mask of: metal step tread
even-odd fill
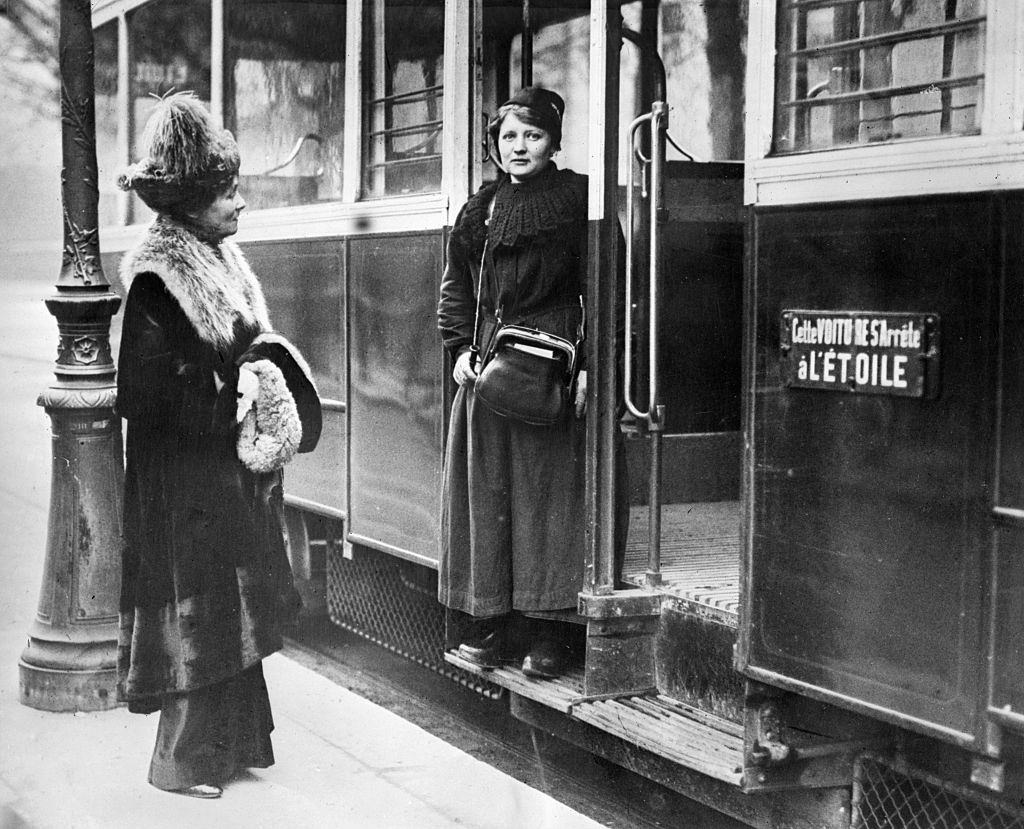
[[[739,523],[739,502],[729,501],[663,505],[661,529],[661,570],[663,582],[657,590],[693,606],[696,611],[708,613],[729,626],[738,627],[740,550]],[[642,587],[647,566],[648,508],[641,506],[631,508],[630,523],[623,573],[623,581]]]
[[[578,669],[555,680],[533,679],[523,674],[518,665],[512,665],[490,669],[482,667],[461,657],[456,650],[449,650],[444,655],[445,661],[464,670],[511,691],[564,713],[569,713],[573,704],[583,697],[583,670]]]
[[[703,712],[681,710],[677,701],[658,695],[581,702],[572,707],[572,716],[658,755],[732,785],[740,785],[743,771],[743,742],[742,727],[732,721]]]
[[[489,669],[482,668],[462,658],[453,650],[445,653],[445,661],[521,696],[552,708],[665,758],[733,785],[740,785],[743,761],[743,728],[740,724],[659,694],[606,699],[587,699],[583,693],[583,670],[577,669],[557,679],[533,679],[524,675],[517,665]]]

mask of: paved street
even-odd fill
[[[59,264],[56,251],[45,261],[31,266],[0,254],[0,277],[6,294],[0,317],[0,345],[6,388],[0,408],[4,438],[0,445],[0,528],[0,829],[19,827],[321,827],[597,827],[597,823],[279,654],[264,663],[277,725],[274,738],[277,766],[253,772],[230,784],[221,801],[198,801],[159,792],[145,782],[157,719],[127,714],[126,710],[87,714],[55,714],[36,711],[19,704],[17,663],[38,598],[46,541],[50,467],[49,421],[34,400],[48,383],[57,340],[56,325],[40,300],[52,291]]]

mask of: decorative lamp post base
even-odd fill
[[[51,419],[52,437],[51,489],[45,564],[37,612],[19,663],[21,703],[47,711],[101,710],[116,707],[118,612],[122,534],[121,505],[123,478],[121,422],[113,410],[117,389],[109,383],[109,345],[103,335],[120,300],[112,294],[102,294],[87,304],[54,297],[46,304],[62,319],[58,374],[77,369],[82,376],[61,382],[43,392],[38,399]],[[93,365],[99,369],[95,378],[86,374]]]
[[[21,703],[39,710],[56,712],[75,711],[98,711],[111,709],[118,705],[114,691],[116,684],[116,668],[100,668],[77,671],[65,668],[49,669],[28,664],[23,657],[19,664]]]

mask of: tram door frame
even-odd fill
[[[591,331],[615,332],[616,266],[618,254],[617,224],[618,148],[618,65],[619,23],[606,1],[591,0],[589,12],[590,40],[589,91],[587,135],[589,191],[588,203],[590,282],[587,313]],[[587,462],[588,541],[584,577],[584,593],[611,594],[614,587],[613,556],[615,485],[614,434],[618,428],[615,372],[604,368],[614,364],[614,337],[590,336],[587,343],[589,364]],[[528,12],[523,15],[521,32],[525,42],[520,79],[513,79],[497,72],[492,90],[488,90],[484,62],[490,54],[485,40],[487,11],[482,0],[469,0],[474,69],[471,84],[469,177],[475,190],[484,182],[484,170],[497,148],[487,148],[486,121],[503,99],[502,82],[512,86],[541,82],[534,78],[531,65],[533,24]],[[496,98],[493,102],[483,100],[488,92]]]

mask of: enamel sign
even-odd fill
[[[911,397],[932,397],[937,393],[939,358],[939,318],[933,314],[812,310],[783,310],[781,316],[780,343],[783,380],[788,387]]]

